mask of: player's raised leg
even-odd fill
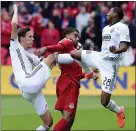
[[[70,56],[76,60],[81,61],[81,58],[82,50],[74,50],[72,51],[71,51],[70,55],[72,55]]]

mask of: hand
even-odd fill
[[[18,11],[18,4],[14,4],[13,6],[13,10],[16,11]]]
[[[37,49],[36,54],[39,58],[40,57],[44,55],[47,50],[47,48],[46,47],[42,47],[44,48]]]
[[[109,51],[113,53],[114,55],[116,52],[116,47],[115,46],[111,46],[110,48],[109,46]]]

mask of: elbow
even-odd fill
[[[124,52],[126,52],[128,48],[129,47],[125,47],[123,51]]]

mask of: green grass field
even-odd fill
[[[135,128],[135,97],[133,96],[112,97],[112,99],[116,101],[119,105],[123,105],[125,107],[126,113],[126,124],[124,128],[122,129],[118,128],[116,117],[116,115],[108,110],[103,108],[100,104],[99,97],[100,96],[80,96],[79,99],[78,108],[76,117],[75,122],[72,129],[75,130],[120,130],[134,130]],[[2,102],[1,106],[2,110],[1,114],[2,116],[2,130],[35,130],[41,123],[41,121],[30,103],[25,100],[20,96],[2,96]],[[55,123],[60,119],[61,115],[59,112],[54,110],[55,100],[56,102],[56,97],[54,96],[46,96],[47,101],[54,120],[53,128]]]

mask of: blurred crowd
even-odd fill
[[[132,55],[131,57],[135,58],[136,54],[136,21],[135,6],[135,2],[122,2],[124,1],[119,2],[115,1],[113,2],[109,1],[105,2],[88,2],[90,1],[84,2],[76,2],[72,1],[68,2],[62,2],[64,1],[56,2],[58,1],[52,2],[43,1],[41,2],[17,2],[19,5],[19,27],[30,27],[34,34],[34,40],[35,38],[33,49],[29,51],[34,52],[36,49],[44,46],[53,45],[57,44],[59,40],[63,38],[63,34],[64,30],[68,27],[74,27],[78,29],[80,33],[80,40],[81,44],[83,44],[84,49],[88,49],[90,44],[92,43],[94,44],[97,51],[100,51],[101,46],[102,42],[102,30],[103,28],[106,24],[106,15],[111,8],[115,6],[118,6],[122,8],[125,14],[123,20],[121,21],[125,23],[129,26],[130,32],[131,42],[130,44],[129,53],[127,53]],[[11,65],[11,62],[9,54],[9,49],[8,51],[9,46],[11,31],[11,19],[13,14],[13,10],[12,7],[15,2],[10,2],[4,1],[6,2],[1,2],[1,7],[2,5],[1,12],[1,64],[4,65]],[[128,65],[136,64],[133,59]],[[130,55],[125,55],[128,56]]]

